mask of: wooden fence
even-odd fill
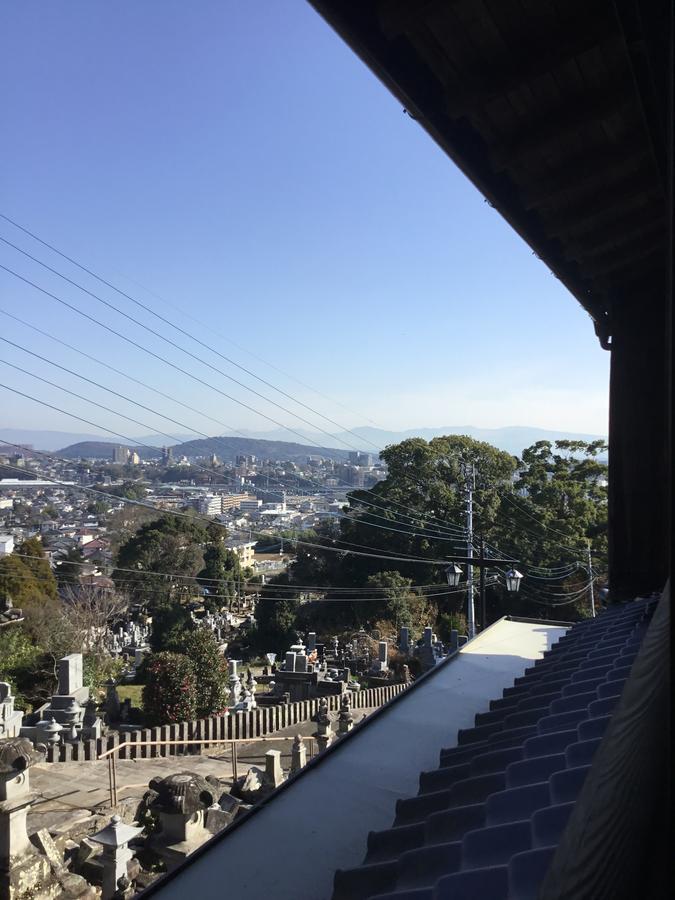
[[[189,746],[179,744],[169,747],[143,746],[143,742],[162,741],[204,741],[203,748],[208,749],[209,741],[238,740],[263,736],[292,725],[310,720],[317,713],[320,699],[312,699],[274,706],[257,708],[248,712],[228,713],[203,719],[122,732],[112,731],[101,738],[78,742],[64,742],[48,747],[46,762],[94,761],[102,754],[127,741],[127,746],[120,748],[119,759],[151,758],[189,752]],[[350,692],[352,710],[379,707],[407,688],[402,683]],[[340,696],[328,696],[327,701],[329,710],[339,710]]]

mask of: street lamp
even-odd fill
[[[448,584],[451,588],[457,588],[459,584],[462,573],[462,569],[458,564],[453,562],[445,570],[445,572]]]
[[[519,591],[520,585],[524,575],[514,568],[510,568],[505,574],[505,579],[507,591],[511,593],[515,593]]]

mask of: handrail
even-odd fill
[[[195,739],[183,739],[144,741],[135,741],[126,740],[118,745],[98,755],[96,760],[100,760],[114,754],[125,747],[191,745],[201,745],[206,744],[210,745],[282,741],[294,740],[296,736],[263,736],[265,737],[214,739],[209,738]]]
[[[118,801],[117,790],[116,756],[121,749],[129,747],[154,746],[213,745],[230,745],[232,754],[232,773],[233,781],[237,781],[238,775],[237,744],[245,744],[261,742],[290,741],[295,740],[295,736],[267,736],[263,737],[231,739],[176,739],[143,741],[127,740],[97,756],[97,760],[108,759],[108,766],[110,801],[111,808],[115,807]],[[314,740],[313,736],[309,736],[309,757],[312,758],[314,754]]]

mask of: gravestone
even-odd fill
[[[409,628],[404,626],[400,628],[399,647],[400,651],[404,654],[408,654],[410,646],[410,632]]]
[[[310,631],[307,636],[307,653],[313,652],[316,648],[316,633]]]
[[[61,658],[58,662],[58,683],[57,696],[72,696],[80,703],[85,703],[89,695],[89,689],[83,686],[83,658],[81,653],[74,653]]]
[[[13,738],[19,735],[23,716],[23,712],[14,709],[14,705],[15,699],[12,694],[10,684],[6,682],[0,682],[0,738]]]

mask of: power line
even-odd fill
[[[0,240],[32,261],[122,316],[154,336],[225,378],[270,404],[334,440],[338,440],[351,449],[359,451],[360,449],[342,438],[335,436],[328,431],[263,394],[192,352],[111,303],[32,255],[0,235]],[[230,395],[226,395],[232,401],[261,416],[296,435],[300,433]],[[154,313],[148,306],[147,310],[169,324],[173,323]],[[171,326],[187,336],[192,337],[177,326]],[[138,301],[134,301],[145,309],[147,308]],[[199,339],[191,338],[199,343]],[[208,345],[202,344],[209,349]]]
[[[62,386],[6,360],[0,358],[0,362],[42,382],[117,416],[125,419],[144,428],[152,428],[148,424],[129,416]],[[41,356],[23,348],[4,338],[0,339],[56,367],[127,400],[132,403],[142,406],[129,398],[103,387],[97,383]],[[101,429],[123,440],[132,440],[129,436],[113,430],[67,411],[58,410],[87,424]],[[374,528],[418,537],[416,533],[395,528],[390,525],[382,525],[364,520],[358,520],[363,524]],[[456,543],[452,538],[446,538],[436,535],[429,535],[423,532],[418,535],[424,537],[431,537],[435,540]],[[58,408],[40,399],[24,394],[20,394],[25,397],[55,410]],[[160,449],[144,443],[137,440],[137,446],[161,453]],[[194,467],[204,471],[216,477],[210,468],[194,463]],[[335,513],[334,517],[352,520],[352,517]],[[161,435],[173,439],[172,435],[159,431]],[[0,385],[6,389],[21,393],[6,385]]]
[[[0,269],[4,270],[33,287],[37,290],[54,299],[61,304],[70,309],[79,315],[99,326],[140,350],[147,353],[157,359],[205,386],[230,399],[230,396],[219,389],[151,350],[142,346],[137,342],[85,312],[54,294],[41,287],[13,270],[1,264]],[[393,499],[387,498],[390,503],[403,509],[411,511],[416,516],[420,515],[418,512]],[[225,427],[248,440],[251,439],[246,434],[228,426]],[[438,522],[446,530],[450,531],[450,527],[433,518],[425,517],[429,521],[433,523]],[[371,493],[381,499],[379,496],[369,489],[360,489],[362,493]],[[295,432],[291,429],[286,429],[291,431],[302,439],[306,439],[299,432]],[[315,441],[310,441],[322,450],[326,449],[317,444]],[[361,498],[359,502],[369,503]],[[131,443],[139,443],[134,439]],[[371,502],[374,507],[378,505]],[[451,526],[457,529],[458,526]],[[381,507],[383,510],[387,507]],[[278,424],[275,420],[271,420]]]
[[[134,505],[159,511],[163,515],[170,515],[195,521],[203,521],[210,525],[227,530],[225,526],[215,520],[208,519],[197,514],[193,515],[184,513],[177,510],[168,511],[153,504],[143,501],[120,497],[88,486],[71,484],[41,474],[41,478],[52,483],[78,491],[82,491],[105,497],[114,501],[129,505]],[[375,558],[394,562],[419,563],[431,565],[447,565],[448,559],[435,559],[431,558],[399,555],[395,556],[388,556],[381,553],[364,552],[294,539],[295,544],[338,554]],[[4,387],[29,399],[36,399],[28,395],[0,383],[0,387]],[[59,459],[40,450],[31,452],[53,459]],[[22,473],[26,470],[5,463],[5,467]],[[265,532],[249,529],[252,534],[268,536]],[[2,442],[13,446],[22,447],[16,443],[3,440]]]
[[[5,214],[0,212],[0,217],[18,229],[100,282],[118,293],[180,332],[211,351],[226,361],[268,386],[334,425],[354,435],[357,439],[365,441],[379,451],[380,447],[326,416],[269,382],[219,352],[212,347],[178,326],[170,320],[162,316],[150,307],[120,289],[86,266],[69,256],[59,249],[15,221]],[[333,403],[337,402],[323,395],[315,389],[301,381],[297,382]],[[188,315],[187,317],[192,319],[203,327],[212,329],[212,327]],[[155,294],[156,297],[166,304],[167,301]],[[257,357],[261,361],[267,365],[272,365],[261,358]],[[377,427],[376,423],[366,418],[369,422]],[[230,340],[226,339],[235,346],[239,346]],[[289,376],[281,370],[277,369],[282,374]],[[177,311],[181,310],[174,306]]]
[[[370,586],[347,588],[328,586],[282,585],[267,583],[245,583],[241,588],[254,593],[260,593],[266,588],[276,590],[309,593],[347,593],[345,599],[349,599],[349,593],[362,594],[368,592],[381,592],[385,594],[391,593],[391,588]],[[228,579],[207,579],[198,575],[190,576],[173,573],[157,572],[153,570],[124,569],[115,567],[115,572],[133,573],[144,578],[155,577],[163,579],[189,581],[188,585],[179,583],[175,586],[193,590],[208,589],[207,581],[217,582],[216,587]],[[47,582],[48,578],[38,573],[22,575],[11,572],[5,573],[0,570],[0,578],[25,580],[30,579]],[[135,579],[113,579],[116,585],[133,585],[137,591],[150,592],[157,590],[150,586],[143,587],[143,582]],[[417,596],[437,596],[450,592],[447,590],[435,591],[444,585],[425,585],[430,591]],[[87,568],[93,567],[101,568],[92,563],[78,563],[65,559],[60,561],[60,565],[75,566]],[[45,557],[34,556],[16,552],[18,558],[40,561],[49,564],[49,560]],[[418,591],[423,587],[412,585],[403,590]],[[209,596],[228,596],[209,593]],[[51,569],[53,574],[56,570],[58,584],[58,570]],[[108,574],[100,577],[111,578]],[[91,573],[89,577],[99,577]],[[96,587],[95,583],[90,585]]]
[[[321,449],[325,449],[314,440],[287,426],[226,393],[217,387],[137,342],[66,301],[1,263],[0,268],[49,297],[120,338],[136,348],[171,367],[195,381],[252,412],[262,416],[271,422],[297,436],[304,443],[308,442]],[[124,313],[120,313],[136,324],[153,333],[151,329]],[[229,429],[248,439],[250,437],[235,429]],[[169,339],[161,338],[169,343],[174,344]],[[200,362],[199,357],[194,357]],[[106,301],[100,301],[106,305]]]

